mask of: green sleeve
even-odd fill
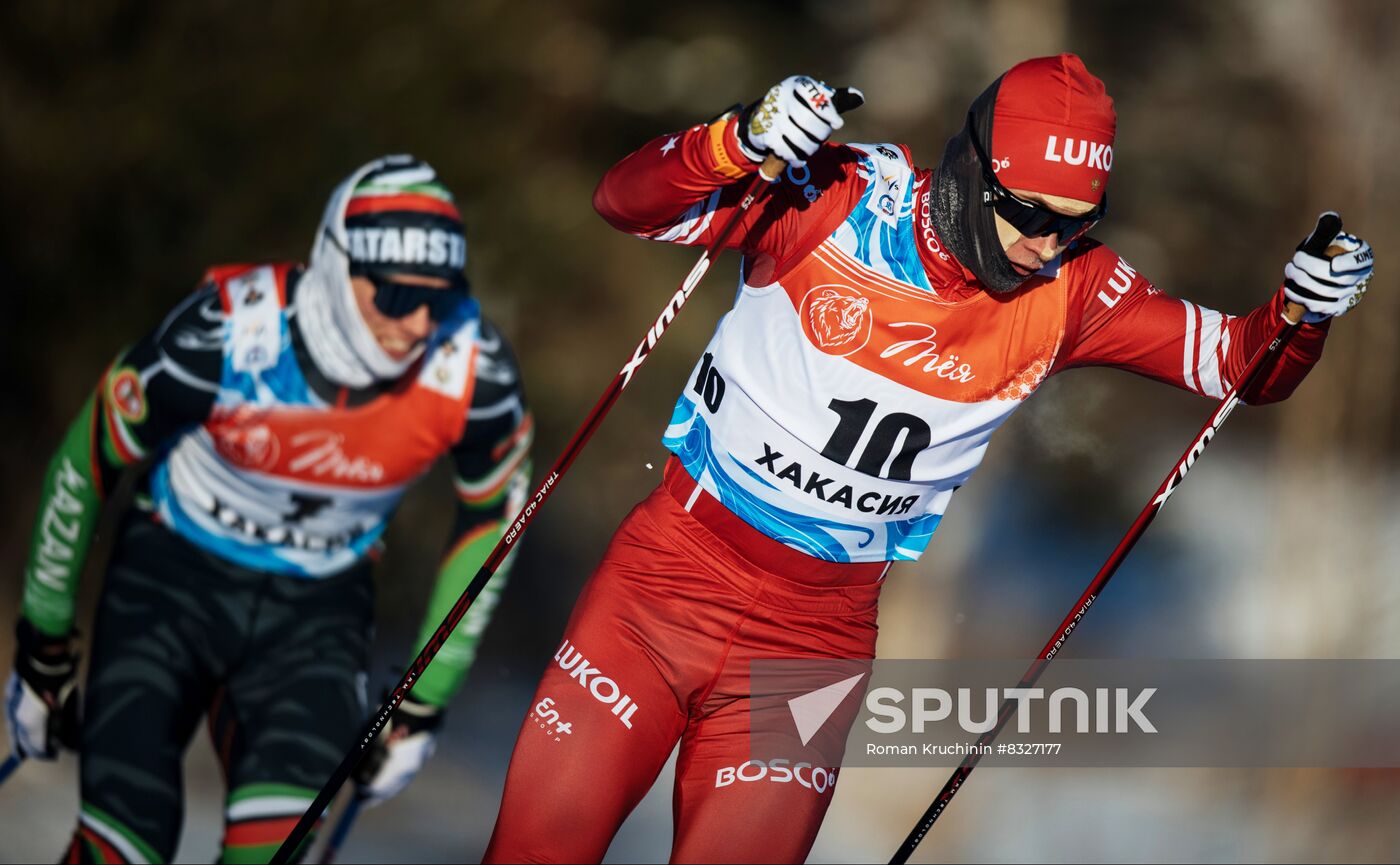
[[[202,332],[221,326],[208,315],[219,310],[218,294],[211,285],[190,295],[162,324],[116,357],[67,431],[46,472],[35,521],[24,582],[22,614],[39,632],[54,637],[67,637],[73,625],[78,586],[104,501],[124,470],[185,429],[205,418],[212,406],[222,365],[222,349],[218,340],[201,339],[193,348],[182,345],[174,336],[192,326]]]
[[[416,646],[421,651],[500,540],[506,526],[517,514],[526,496],[530,470],[529,460],[520,461],[496,495],[486,500],[464,500],[459,502],[457,539],[439,569],[427,612],[420,628]],[[513,550],[488,582],[412,689],[414,700],[438,707],[445,706],[460,687],[476,655],[479,643],[498,603],[516,556]]]
[[[100,515],[103,498],[103,469],[98,463],[105,458],[96,449],[97,400],[95,395],[88,399],[79,415],[69,428],[61,445],[50,461],[44,482],[25,575],[22,613],[41,633],[56,637],[66,637],[72,629],[78,583]]]

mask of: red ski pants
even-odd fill
[[[485,862],[600,862],[620,825],[652,785],[678,739],[680,744],[674,792],[673,862],[796,862],[806,858],[834,792],[836,767],[797,762],[769,768],[749,761],[749,661],[759,658],[873,658],[876,639],[876,602],[886,563],[838,564],[818,560],[763,536],[700,490],[674,459],[667,463],[664,483],[626,517],[578,601],[561,644],[542,679],[515,745],[496,826]],[[843,742],[855,712],[841,712],[826,725]]]

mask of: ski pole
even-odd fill
[[[345,807],[324,848],[319,859],[320,865],[330,865],[334,862],[339,850],[343,845],[358,816],[361,809],[368,797],[363,795],[357,790]]]
[[[1241,393],[1247,393],[1281,353],[1294,334],[1305,310],[1300,305],[1288,302],[1284,321],[1279,324],[1270,340],[1258,349],[1246,367],[1238,383],[1229,390],[1103,565],[1020,680],[1018,688],[1032,687],[1053,658],[1062,648],[1133,547],[1179,485],[1239,402]],[[977,744],[963,760],[890,860],[891,865],[904,865],[980,761],[981,746],[990,745],[1014,713],[1018,701],[1009,699],[1001,705],[994,727],[979,737]],[[1335,213],[1322,218],[1302,248],[1315,255],[1324,252],[1341,254],[1344,250],[1327,246],[1341,229],[1342,223]]]
[[[778,179],[786,163],[771,153],[746,187],[737,209],[698,259],[625,364],[582,423],[531,498],[522,509],[485,562],[374,717],[271,859],[275,865],[289,862],[362,756],[464,615],[564,475],[674,319],[742,219],[769,184]],[[836,91],[835,103],[838,111],[851,110],[864,102],[858,90],[843,88]]]
[[[3,785],[8,778],[19,766],[23,759],[18,753],[12,753],[0,766],[0,785]]]

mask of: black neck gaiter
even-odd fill
[[[987,189],[979,160],[964,128],[950,139],[941,160],[933,172],[932,213],[935,229],[955,257],[976,276],[983,288],[995,293],[1007,293],[1019,288],[1027,279],[1016,272],[1004,251],[998,236],[993,209],[983,205],[983,194]],[[993,109],[1001,79],[997,78],[973,103],[971,113],[980,141],[989,144],[992,140]]]

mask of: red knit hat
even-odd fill
[[[1102,81],[1089,72],[1078,55],[1064,54],[1028,60],[1016,65],[1003,76],[996,95],[989,152],[995,166],[998,180],[1005,186],[1095,203],[1101,201],[1112,165],[1116,120],[1115,109]]]

